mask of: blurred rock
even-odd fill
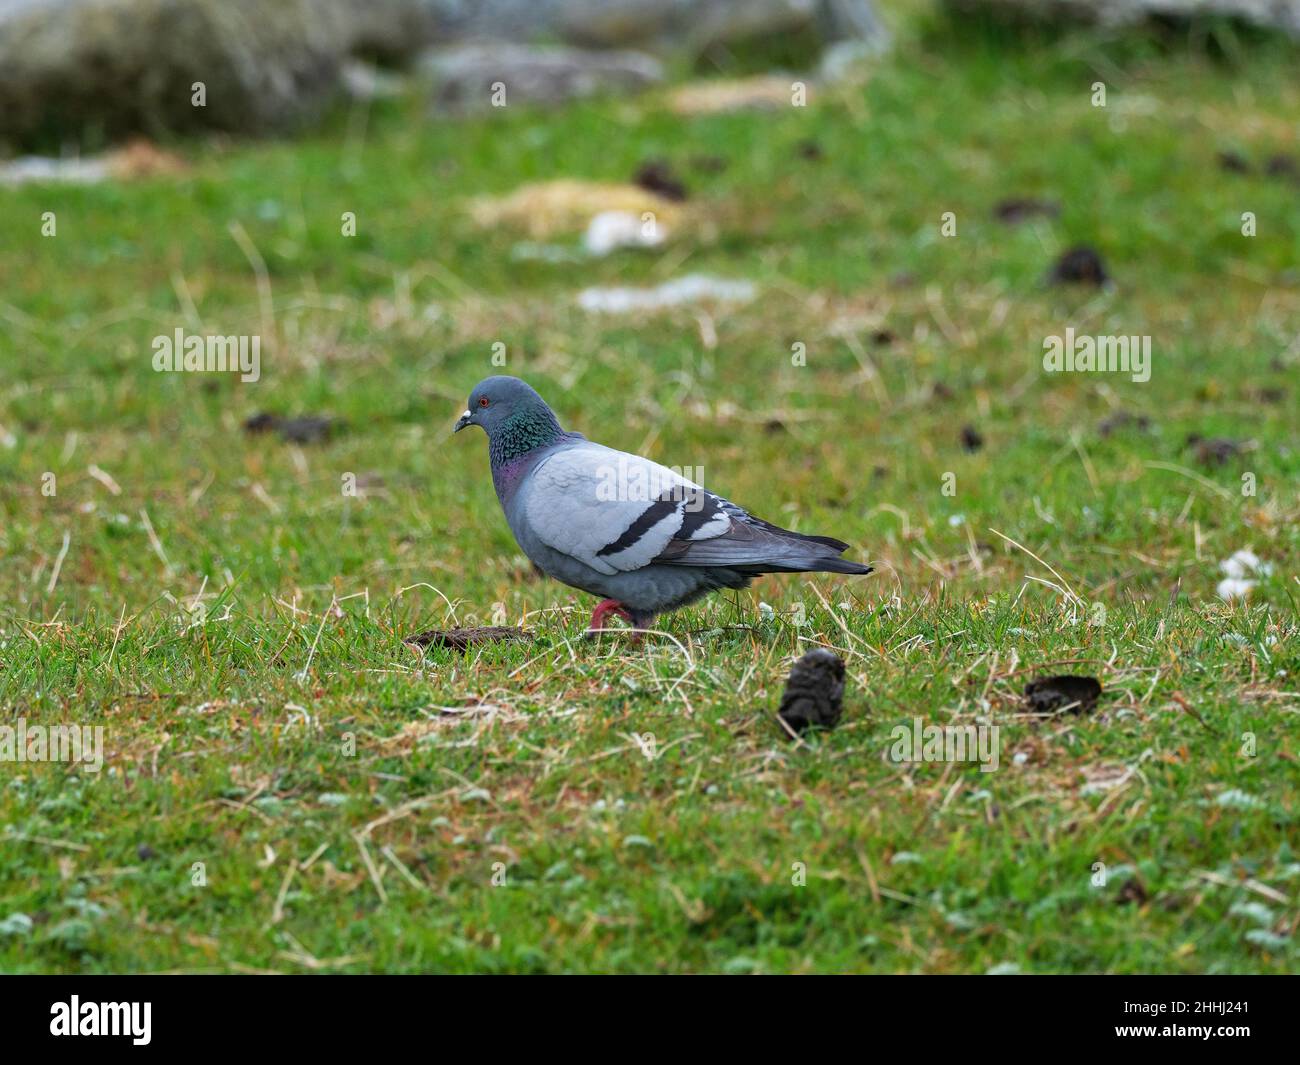
[[[412,57],[436,43],[447,39],[449,29],[457,17],[457,10],[471,5],[455,0],[322,0],[336,6],[344,21],[343,26],[351,53],[386,62],[399,62]]]
[[[341,69],[342,87],[349,97],[355,100],[369,101],[394,98],[403,94],[407,87],[407,80],[403,75],[386,70],[364,60],[348,59]]]
[[[76,134],[90,127],[110,138],[128,133],[214,129],[244,133],[264,133],[290,128],[316,115],[333,94],[347,45],[347,22],[336,0],[101,0],[0,0],[0,137],[16,142]],[[202,83],[203,107],[195,104],[196,83]]]
[[[828,45],[840,42],[867,46],[876,53],[887,47],[888,35],[876,14],[872,0],[336,0],[348,8],[355,49],[383,58],[398,58],[437,42],[446,44],[486,39],[525,43],[547,40],[590,48],[613,49],[630,48],[669,53],[698,53],[717,45],[791,33],[812,27]],[[842,64],[853,57],[845,51],[837,61]]]
[[[663,80],[663,67],[656,58],[634,51],[603,52],[558,46],[533,46],[494,42],[459,46],[428,52],[421,61],[421,75],[429,80],[435,107],[445,110],[491,110],[497,85],[504,86],[504,99],[507,103],[551,104],[601,93],[638,91]]]
[[[866,68],[868,63],[888,50],[890,40],[885,31],[881,30],[868,39],[838,41],[827,48],[819,61],[816,73],[817,81],[832,82],[851,79]]]
[[[550,34],[570,43],[599,48],[641,47],[666,52],[686,51],[697,54],[716,45],[787,34],[814,27],[827,44],[845,40],[871,41],[882,47],[888,38],[870,0],[479,0],[471,5],[460,0],[429,0],[444,14],[443,31],[454,36],[488,35],[515,41]]]
[[[599,91],[638,89],[663,79],[657,61],[629,50],[603,54],[559,48],[532,50],[525,43],[539,39],[592,48],[698,53],[712,47],[812,30],[829,45],[846,46],[826,59],[836,71],[885,48],[889,39],[870,0],[0,0],[0,139],[22,146],[90,134],[95,138],[210,130],[256,135],[286,131],[316,118],[341,87],[345,60],[354,54],[386,62],[408,61],[436,44],[460,46],[431,60],[426,68],[440,77],[439,101],[453,106],[487,99],[484,83],[501,80],[521,101],[552,102]],[[355,97],[377,95],[377,83],[354,73],[345,83]],[[204,83],[206,103],[198,107],[191,101],[198,82]]]
[[[1300,0],[947,0],[948,7],[957,11],[997,12],[1044,21],[1081,22],[1112,26],[1130,25],[1150,19],[1162,22],[1184,22],[1207,17],[1232,17],[1252,25],[1278,29],[1300,38]]]

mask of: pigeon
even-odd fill
[[[872,567],[839,557],[850,545],[836,539],[793,532],[759,519],[737,505],[653,461],[597,444],[576,432],[566,432],[542,397],[522,379],[491,375],[475,387],[453,433],[475,424],[487,432],[492,480],[511,532],[527,557],[549,577],[602,599],[593,611],[589,633],[599,632],[610,614],[621,617],[637,630],[647,630],[657,615],[680,608],[715,590],[746,588],[759,574],[787,572],[829,572],[858,575],[872,573]]]

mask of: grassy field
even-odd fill
[[[1283,972],[1296,968],[1300,886],[1296,672],[1300,497],[1300,186],[1268,159],[1296,151],[1300,89],[1294,50],[1229,35],[1115,46],[1085,34],[1015,41],[911,18],[865,82],[814,88],[808,106],[679,118],[663,93],[543,112],[512,106],[474,119],[429,119],[413,100],[340,115],[324,130],[284,143],[178,142],[187,175],[91,187],[0,189],[0,705],[4,723],[102,725],[107,753],[98,775],[63,764],[0,763],[0,969],[7,971]],[[878,568],[870,578],[776,577],[667,617],[646,644],[579,641],[594,600],[532,573],[498,512],[481,434],[449,432],[498,343],[571,429],[673,466],[704,467],[704,483],[773,521],[846,539]],[[590,261],[522,261],[511,251],[527,234],[473,222],[468,201],[555,178],[625,181],[646,158],[665,158],[690,187],[689,217],[665,247]],[[694,271],[755,283],[756,301],[625,317],[584,314],[573,295],[589,284],[652,284]],[[837,649],[849,666],[841,727],[791,743],[773,715],[792,659],[816,644]],[[152,371],[151,338],[176,330],[263,336],[261,381]],[[914,720],[1001,727],[1001,767],[890,761],[891,731]],[[1043,338],[1065,331],[1152,337],[1152,377],[1042,371]],[[1025,681],[1058,671],[1097,675],[1107,692],[1092,714],[1031,718],[1020,705]],[[420,654],[405,636],[493,619],[533,630],[534,643]],[[298,445],[240,428],[257,412],[331,414],[346,423],[329,441]],[[1044,283],[1055,256],[1078,242],[1097,247],[1115,283],[1106,289]],[[1220,562],[1245,548],[1272,565],[1245,601],[1219,598]],[[1007,226],[993,208],[1010,196],[1055,200],[1061,214]],[[1220,465],[1186,442],[1192,433],[1241,443]],[[1219,152],[1243,157],[1248,174],[1221,167]]]

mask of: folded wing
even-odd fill
[[[762,520],[656,462],[583,441],[582,445],[555,453],[534,471],[526,506],[526,518],[541,541],[605,574],[634,571],[652,564],[728,568],[750,573],[821,570],[848,573],[870,573],[870,567],[838,558],[849,545],[834,538],[794,533]]]
[[[579,446],[557,452],[534,469],[525,505],[526,520],[541,541],[605,574],[638,570],[654,562],[673,542],[695,542],[725,534],[733,522],[718,498],[669,468],[640,457],[586,442]]]

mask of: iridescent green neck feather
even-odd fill
[[[522,456],[535,449],[552,443],[564,433],[552,412],[544,406],[521,407],[492,431],[490,442],[490,459],[493,467],[500,467]]]

